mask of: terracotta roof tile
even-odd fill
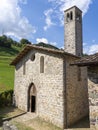
[[[91,55],[82,57],[80,60],[75,61],[75,63],[73,65],[85,66],[98,65],[98,53]]]

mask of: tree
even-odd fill
[[[25,40],[24,38],[20,40],[20,44],[23,44],[21,45],[26,44],[31,44],[31,42],[26,39]]]
[[[12,39],[7,37],[6,35],[2,35],[4,36],[0,36],[0,46],[4,47],[11,48],[11,45],[13,41]]]

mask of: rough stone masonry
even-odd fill
[[[82,67],[72,66],[70,64],[79,59],[82,54],[82,12],[75,6],[65,11],[65,46],[64,44],[65,48],[64,50],[57,49],[53,49],[31,45],[26,46],[23,51],[21,51],[19,55],[12,61],[11,65],[15,65],[15,72],[14,97],[15,105],[19,108],[27,112],[32,112],[36,113],[36,115],[62,128],[66,128],[89,114],[88,94],[87,83],[87,69],[86,67]]]

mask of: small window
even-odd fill
[[[31,61],[34,61],[35,59],[35,54],[32,54],[31,59]]]
[[[23,75],[27,74],[26,73],[26,61],[23,65]]]
[[[79,82],[80,80],[81,82],[81,67],[78,67],[77,70],[77,76],[79,77],[77,77]]]
[[[67,13],[66,20],[68,23],[70,20],[70,18],[69,13]]]
[[[77,13],[76,18],[77,21],[80,21],[81,19],[81,15]]]
[[[44,57],[42,55],[40,58],[40,73],[44,73]]]
[[[73,14],[71,10],[70,15],[70,20],[73,20]]]

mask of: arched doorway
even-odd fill
[[[28,111],[31,112],[35,112],[36,110],[36,88],[34,84],[35,83],[31,83],[28,90]]]

